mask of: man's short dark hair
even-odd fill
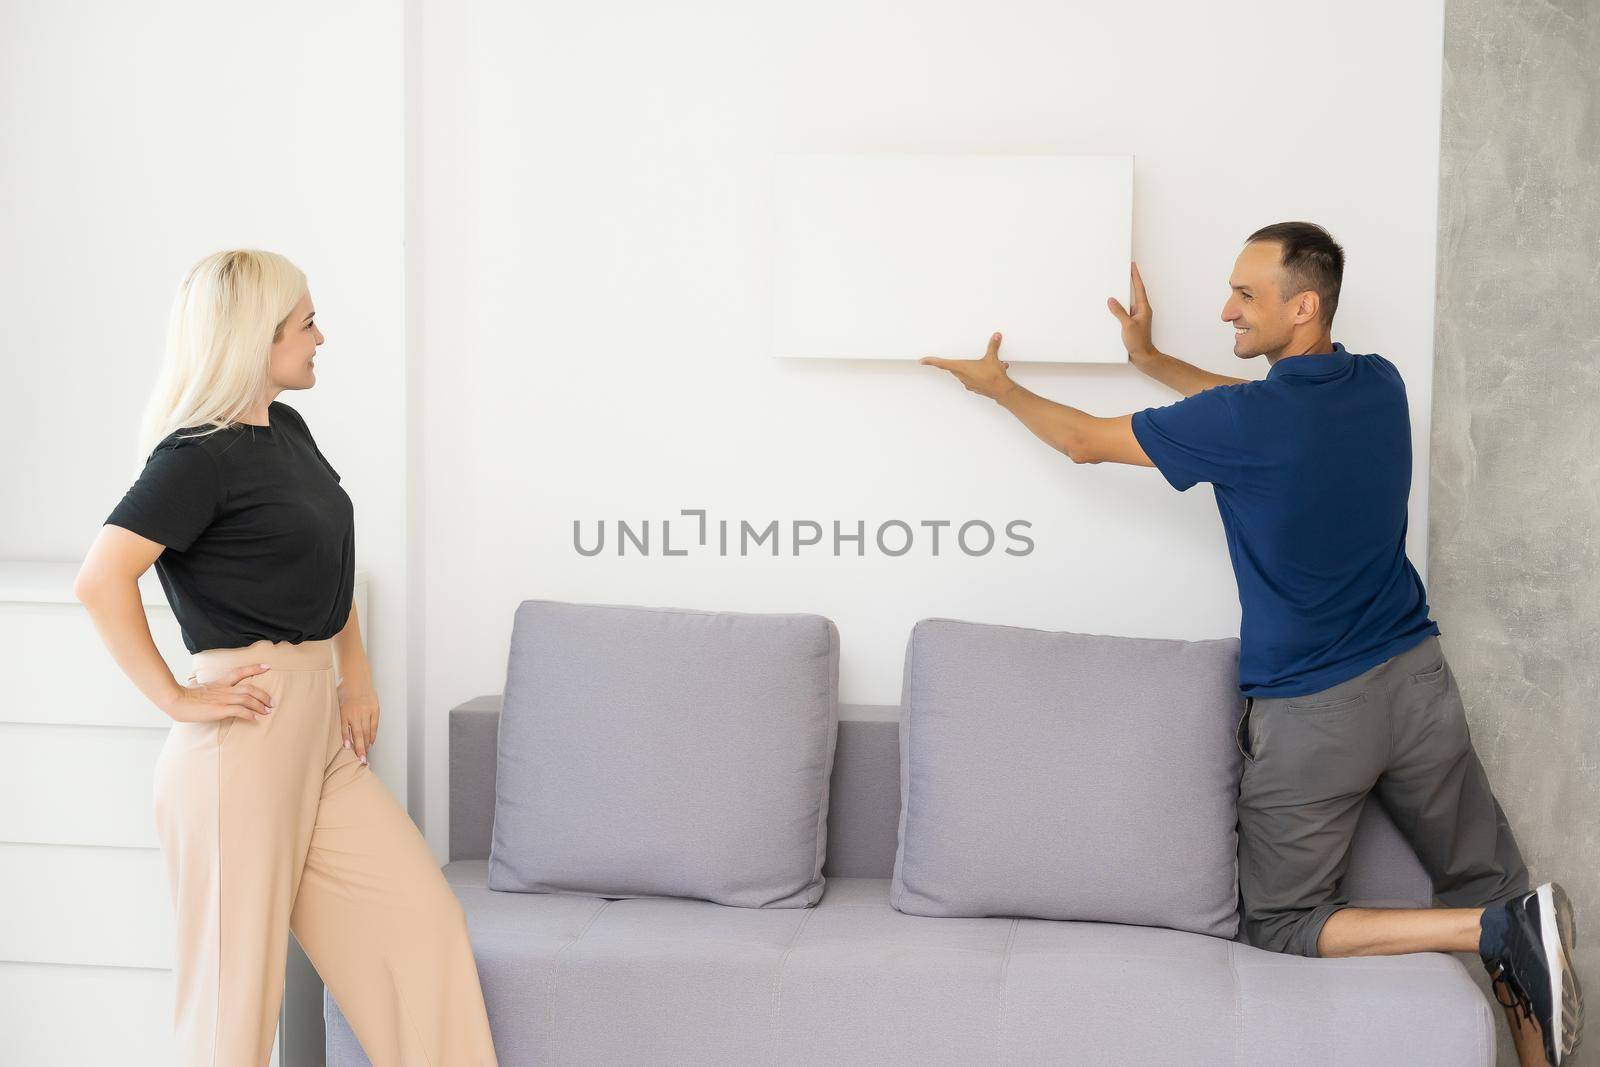
[[[1338,302],[1344,264],[1344,253],[1342,248],[1323,227],[1309,222],[1295,221],[1274,224],[1258,229],[1246,242],[1273,241],[1281,244],[1281,294],[1285,301],[1306,290],[1313,290],[1319,294],[1322,321],[1325,326],[1331,326]]]

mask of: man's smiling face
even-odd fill
[[[1280,351],[1289,344],[1295,327],[1296,311],[1301,301],[1285,300],[1280,291],[1282,276],[1281,245],[1275,241],[1262,240],[1246,244],[1237,259],[1229,280],[1230,295],[1220,315],[1234,330],[1234,354],[1242,358]]]

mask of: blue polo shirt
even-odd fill
[[[1215,386],[1167,406],[1146,408],[1131,415],[1132,430],[1147,455],[1174,488],[1184,492],[1198,482],[1211,482],[1235,573],[1241,608],[1239,688],[1245,696],[1280,697],[1314,694],[1377,665],[1440,630],[1430,617],[1423,583],[1406,555],[1407,507],[1412,470],[1411,431],[1405,386],[1396,366],[1378,354],[1352,354],[1337,342],[1332,352],[1281,357],[1262,380]]]

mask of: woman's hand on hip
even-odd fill
[[[344,744],[346,748],[352,748],[362,763],[367,764],[367,750],[375,741],[380,712],[378,698],[372,685],[340,685],[337,689]]]
[[[263,664],[252,664],[228,669],[207,680],[195,679],[194,684],[183,686],[177,697],[161,708],[177,722],[199,722],[218,721],[233,717],[256,721],[265,720],[275,708],[268,693],[258,686],[243,683],[243,679],[262,673],[270,668]]]

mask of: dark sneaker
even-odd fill
[[[1491,980],[1491,990],[1497,1002],[1504,1008],[1512,1009],[1513,1027],[1520,1028],[1524,1021],[1534,1021],[1534,1011],[1528,998],[1511,978],[1505,963],[1497,961],[1492,963],[1486,961],[1485,965],[1489,972]]]
[[[1504,905],[1510,921],[1501,950],[1494,959],[1484,961],[1492,978],[1497,1001],[1535,1019],[1541,1031],[1547,1060],[1557,1067],[1567,1062],[1578,1044],[1582,1025],[1582,995],[1571,961],[1575,936],[1573,913],[1565,891],[1556,883],[1546,883],[1531,892]],[[1500,997],[1503,989],[1510,999]]]

